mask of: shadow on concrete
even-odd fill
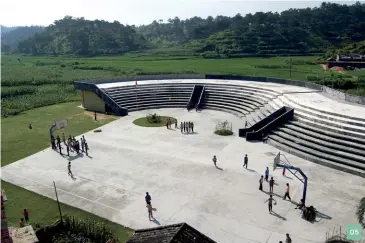
[[[317,218],[331,220],[332,218],[332,217],[318,211],[317,210],[316,217]]]
[[[280,215],[273,211],[271,213],[272,215],[281,219],[285,221],[286,221],[286,218]]]
[[[156,219],[154,218],[150,221],[158,225],[161,225],[159,221]]]
[[[74,181],[77,179],[74,175],[70,175],[71,179]]]
[[[93,159],[93,157],[89,155],[86,155],[88,158]]]
[[[248,168],[244,168],[247,170],[251,172],[254,172],[255,174],[256,171]]]
[[[271,191],[265,191],[263,188],[263,192],[268,195],[273,195],[280,198],[282,198],[284,197],[274,192],[272,193],[269,192]]]
[[[293,180],[293,178],[285,175],[284,177],[288,179]]]
[[[216,169],[223,171],[225,171],[223,169],[217,166],[216,165]]]
[[[69,155],[71,156],[68,156],[68,160],[71,161],[76,160],[74,159],[80,158],[84,156],[83,153],[78,153],[80,154],[77,154],[73,156]]]

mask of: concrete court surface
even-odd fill
[[[2,179],[54,199],[53,180],[57,184],[60,201],[96,214],[134,229],[145,228],[182,222],[186,222],[218,242],[263,242],[274,243],[285,240],[285,233],[291,234],[293,242],[324,242],[326,232],[332,232],[335,226],[342,226],[343,230],[347,224],[356,224],[355,208],[359,201],[365,194],[365,179],[311,163],[285,153],[285,155],[292,164],[302,168],[309,178],[307,197],[307,205],[314,205],[321,214],[315,223],[310,223],[301,218],[299,211],[294,209],[294,204],[281,198],[285,190],[285,183],[290,183],[292,200],[298,202],[302,195],[303,184],[287,172],[288,177],[283,177],[279,169],[272,173],[277,184],[274,189],[277,204],[274,208],[275,214],[268,214],[268,206],[264,202],[270,196],[258,190],[260,177],[267,166],[272,170],[273,157],[280,151],[264,143],[249,143],[237,136],[237,130],[243,122],[231,114],[208,110],[197,112],[188,112],[184,109],[162,109],[134,112],[103,127],[101,133],[88,132],[85,136],[90,148],[89,157],[85,155],[78,157],[74,154],[71,158],[63,157],[49,148],[2,168]],[[137,127],[132,120],[154,112],[175,117],[180,121],[194,121],[196,134],[185,135],[174,129]],[[232,121],[235,136],[223,137],[213,134],[216,123],[225,120]],[[152,206],[158,210],[154,212],[155,220],[149,222],[144,199],[146,190],[152,195]],[[72,161],[72,170],[76,179],[70,178],[67,174],[67,160]],[[248,171],[243,168],[243,157],[246,152],[249,157]],[[219,170],[214,167],[212,161],[212,155],[217,155]],[[265,181],[263,190],[268,191],[268,185]]]

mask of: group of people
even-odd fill
[[[83,135],[80,139],[80,143],[74,136],[72,138],[70,134],[66,142],[65,136],[66,135],[62,134],[62,138],[63,142],[66,147],[67,152],[67,156],[70,156],[70,150],[71,152],[75,151],[78,154],[80,154],[80,151],[85,152],[87,156],[88,154],[89,147]],[[62,155],[62,152],[61,139],[59,135],[57,135],[56,140],[52,134],[51,139],[51,143],[52,149],[56,150],[58,149],[60,154]]]
[[[24,208],[23,215],[25,217],[20,218],[19,225],[20,228],[25,227],[25,224],[28,223],[29,219],[29,213],[26,208],[25,210]]]
[[[183,121],[185,122],[181,122],[180,127],[181,133],[194,133],[194,123],[189,121],[187,122]]]

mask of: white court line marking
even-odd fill
[[[59,188],[56,189],[59,191],[61,191],[65,193],[73,196],[76,197],[80,198],[89,202],[97,204],[104,207],[112,209],[116,211],[121,212],[121,210],[115,208],[95,201],[99,200],[98,199],[94,201],[84,197],[78,195],[67,191]],[[1,171],[6,174],[7,173],[12,175],[16,177],[21,177],[19,178],[25,179],[34,183],[37,184],[47,187],[52,188],[54,187],[46,184],[45,184],[37,182],[26,177],[21,176],[7,171]],[[65,204],[67,204],[66,202]]]

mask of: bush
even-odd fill
[[[286,65],[276,65],[268,64],[270,65],[264,64],[260,64],[262,65],[257,65],[253,66],[256,68],[267,69],[286,69],[290,67]]]
[[[161,123],[161,117],[155,113],[153,114],[146,115],[148,116],[146,117],[148,122],[151,123]]]
[[[233,132],[231,130],[223,129],[219,129],[221,130],[216,130],[214,133],[218,135],[224,136],[228,136],[233,135]]]
[[[306,78],[307,81],[315,82],[320,81],[323,79],[320,77],[311,75],[307,75]]]

